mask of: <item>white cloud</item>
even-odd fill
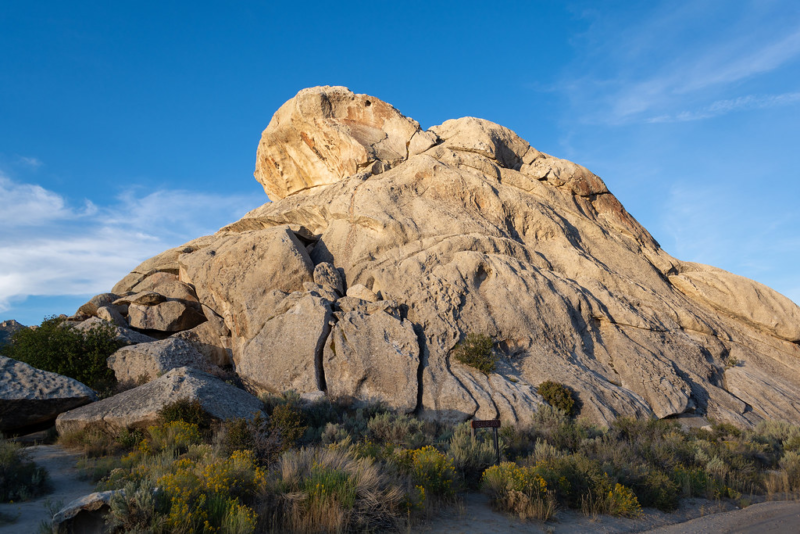
[[[63,196],[36,185],[21,183],[0,174],[0,222],[4,230],[0,235],[0,312],[8,310],[13,304],[30,296],[57,296],[95,294],[106,291],[140,262],[164,250],[200,236],[214,232],[223,225],[236,220],[253,207],[254,199],[239,195],[223,196],[172,190],[161,190],[142,195],[134,191],[126,191],[112,205],[98,206],[87,200],[81,209],[74,209]]]
[[[720,116],[731,112],[743,110],[771,108],[793,104],[800,102],[800,92],[794,92],[785,94],[761,96],[750,95],[733,99],[719,100],[697,111],[683,111],[674,115],[666,114],[646,120],[651,123],[696,121]]]
[[[721,188],[682,183],[672,187],[664,205],[663,215],[657,232],[661,239],[663,248],[678,259],[712,265],[761,282],[784,294],[796,302],[800,302],[800,278],[795,267],[800,260],[800,237],[796,230],[800,225],[800,215],[792,212],[776,215],[767,204],[759,203],[756,191],[746,195]]]
[[[18,162],[24,165],[35,169],[43,165],[42,161],[34,157],[18,156]]]

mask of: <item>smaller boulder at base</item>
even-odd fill
[[[183,367],[169,371],[159,378],[146,384],[84,407],[61,414],[55,422],[59,434],[94,427],[113,434],[124,429],[144,428],[158,423],[158,411],[167,405],[182,399],[197,400],[211,417],[218,420],[225,420],[242,418],[251,419],[262,410],[263,404],[259,399],[240,389],[204,372],[188,367]]]
[[[104,534],[114,532],[105,522],[110,509],[110,502],[114,494],[123,490],[112,490],[108,491],[93,493],[77,499],[71,502],[54,515],[52,521],[52,533],[57,534],[71,534],[75,533],[90,534]]]
[[[33,425],[45,423],[56,418],[58,414],[94,401],[96,397],[94,391],[89,387],[74,379],[54,373],[41,370],[19,361],[0,355],[0,431],[7,432]]]

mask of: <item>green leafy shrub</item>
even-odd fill
[[[574,415],[575,401],[572,390],[563,384],[551,381],[545,381],[540,384],[538,388],[538,393],[552,406],[561,410],[569,416]]]
[[[165,451],[173,453],[181,453],[187,451],[190,445],[201,443],[201,434],[197,425],[192,423],[188,423],[182,420],[175,420],[161,425],[148,427],[149,438],[139,446],[147,450],[158,451]]]
[[[307,428],[303,412],[295,403],[288,403],[275,406],[269,420],[269,429],[278,433],[283,443],[283,449],[288,450],[303,436]]]
[[[800,453],[796,452],[787,452],[780,461],[780,467],[786,472],[790,488],[794,491],[800,490]]]
[[[453,356],[457,361],[477,369],[486,374],[493,372],[496,365],[496,359],[492,351],[493,345],[492,337],[481,334],[469,333],[461,343],[457,344],[453,351]]]
[[[0,347],[0,351],[6,356],[21,361],[39,369],[56,373],[73,378],[98,391],[111,390],[116,383],[115,375],[106,363],[107,358],[123,345],[115,339],[115,330],[108,324],[97,325],[84,332],[65,324],[62,317],[51,317],[45,319],[37,329],[22,329],[13,334],[11,343]]]
[[[238,451],[247,450],[252,452],[257,463],[261,466],[270,465],[276,461],[285,448],[283,439],[278,431],[273,430],[262,415],[258,414],[253,420],[239,419],[230,420],[224,423],[222,441],[224,450],[229,454]]]
[[[48,492],[50,488],[49,478],[46,470],[32,462],[18,444],[0,438],[0,502],[23,501]]]
[[[191,400],[187,398],[182,398],[166,405],[158,411],[159,422],[163,424],[180,421],[190,424],[196,425],[200,431],[206,432],[210,429],[212,418],[203,407],[199,400]]]

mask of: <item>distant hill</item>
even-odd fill
[[[17,331],[27,327],[14,320],[8,320],[6,321],[0,322],[0,346],[4,345],[10,342],[11,336]]]

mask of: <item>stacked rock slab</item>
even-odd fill
[[[385,399],[391,406],[433,419],[454,421],[474,417],[526,421],[543,401],[535,390],[545,379],[565,383],[578,393],[582,416],[603,424],[621,415],[644,417],[698,414],[747,427],[766,417],[800,423],[800,307],[762,284],[709,267],[671,258],[618,201],[599,177],[580,165],[541,153],[506,127],[471,117],[448,121],[427,131],[383,101],[336,86],[303,90],[275,113],[259,144],[255,175],[272,200],[220,231],[148,260],[116,286],[113,292],[132,291],[155,273],[170,272],[195,288],[199,302],[220,316],[231,333],[231,350],[237,370],[254,389],[315,391]],[[502,357],[495,372],[486,376],[450,358],[454,347],[469,331],[492,336]],[[334,356],[329,341],[347,344],[348,357]],[[327,279],[333,271],[342,275],[342,288]],[[388,382],[416,391],[415,401]],[[395,314],[395,323],[377,314]],[[411,348],[413,330],[419,351]]]
[[[170,371],[157,379],[135,388],[80,408],[63,413],[56,418],[56,428],[60,434],[92,427],[112,434],[126,429],[145,428],[158,422],[158,412],[165,406],[182,399],[197,400],[211,417],[220,420],[225,420],[241,418],[251,419],[262,410],[263,404],[255,397],[204,372],[188,367],[181,367]]]

